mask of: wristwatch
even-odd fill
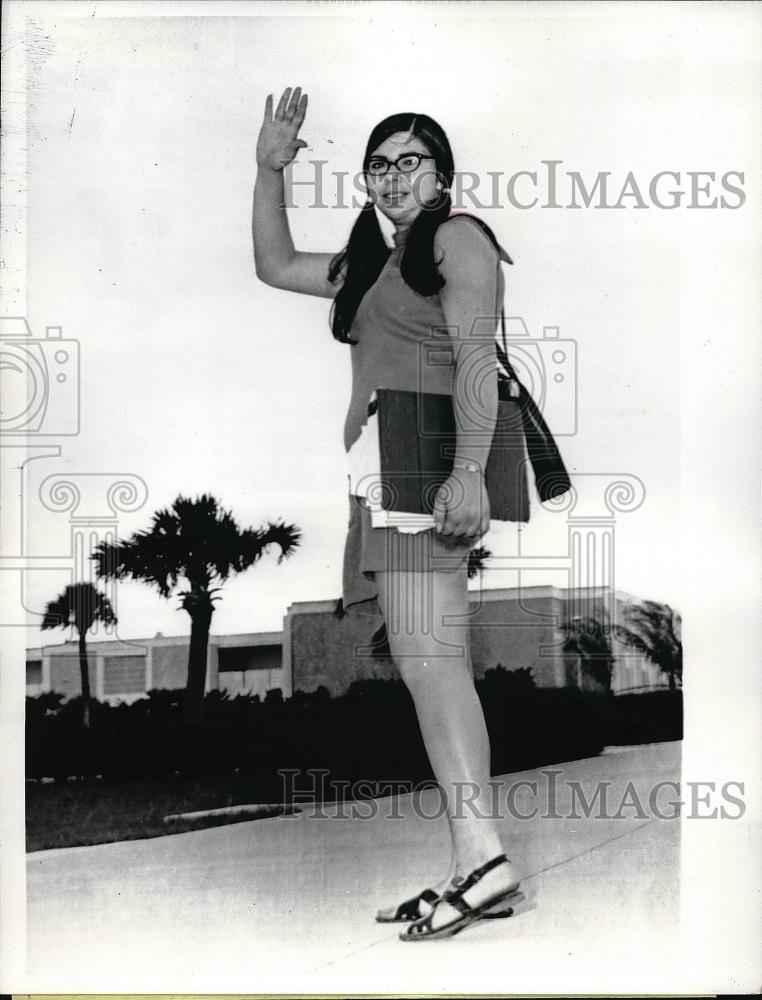
[[[479,465],[473,462],[458,460],[453,461],[453,469],[458,469],[469,472],[477,473],[481,473],[482,469]]]

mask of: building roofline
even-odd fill
[[[518,587],[470,589],[469,594],[469,603],[490,603],[502,600],[514,600],[520,595],[525,599],[548,597],[564,601],[573,596],[604,594],[611,589],[603,586],[566,588],[550,584]],[[88,641],[87,648],[90,653],[104,653],[118,649],[122,652],[134,646],[173,646],[190,641],[190,635],[184,634],[122,639]],[[285,638],[284,630],[258,632],[210,634],[209,644],[221,648],[242,644],[260,646],[283,643]],[[336,598],[294,602],[287,607],[284,618],[299,614],[334,612],[336,605]],[[74,640],[65,640],[60,642],[26,648],[27,658],[38,658],[54,650],[70,652],[78,650],[78,642]],[[626,590],[614,589],[615,598],[627,604],[639,600]]]
[[[154,647],[171,646],[190,642],[190,635],[177,635],[171,636],[164,635],[148,638],[139,638],[104,640],[91,640],[87,642],[88,653],[105,652],[118,649],[122,651],[134,646],[150,646]],[[283,643],[283,631],[269,631],[267,632],[256,632],[221,634],[209,634],[209,644],[223,648],[238,645],[265,645]],[[61,642],[26,648],[27,655],[41,656],[53,650],[70,651],[78,651],[78,642],[74,640],[65,640]]]
[[[515,599],[520,595],[525,598],[551,597],[561,600],[567,600],[572,596],[603,594],[608,592],[610,588],[603,586],[563,588],[552,583],[542,585],[520,586],[504,588],[477,588],[468,590],[470,601],[492,602],[509,599]],[[319,600],[293,602],[287,607],[286,615],[295,614],[317,613],[334,610],[337,599]],[[615,588],[614,597],[631,601],[635,599],[627,592]]]

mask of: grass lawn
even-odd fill
[[[26,782],[26,851],[97,844],[125,840],[149,838],[276,815],[283,810],[281,806],[259,806],[256,816],[250,813],[164,822],[164,816],[257,802],[252,777],[236,773],[192,779],[181,775],[113,781],[86,779],[47,783]]]

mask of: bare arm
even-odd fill
[[[435,236],[434,248],[437,259],[442,258],[439,267],[446,283],[440,294],[443,310],[448,326],[452,328],[455,368],[453,384],[453,407],[456,425],[456,465],[473,466],[477,471],[453,468],[451,488],[460,502],[453,505],[441,504],[435,518],[443,534],[480,535],[488,531],[490,514],[484,478],[497,418],[498,402],[494,336],[497,320],[495,309],[497,290],[497,256],[487,237],[477,229],[477,223],[464,219],[443,224]]]
[[[341,283],[332,284],[328,279],[328,270],[334,254],[296,252],[291,235],[285,206],[284,169],[295,157],[299,149],[308,144],[297,136],[306,114],[307,96],[297,87],[292,93],[289,87],[283,93],[274,114],[272,94],[267,97],[264,117],[257,145],[257,175],[254,191],[252,221],[252,232],[256,274],[264,283],[279,288],[333,299]]]

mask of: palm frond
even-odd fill
[[[44,630],[62,627],[68,627],[69,623],[69,609],[65,594],[58,596],[55,600],[48,602],[40,628]]]
[[[670,677],[682,678],[682,659],[683,661],[681,634],[682,619],[680,615],[668,605],[644,599],[627,607],[625,615],[625,623],[617,627],[617,636],[624,643],[634,648]]]
[[[485,562],[492,557],[492,552],[485,547],[480,546],[474,548],[469,552],[467,568],[467,573],[468,579],[473,579],[486,568]]]
[[[62,593],[46,605],[41,629],[66,628],[73,625],[79,634],[85,635],[96,621],[109,625],[117,621],[109,599],[90,582],[67,585]]]
[[[266,528],[241,530],[229,511],[223,509],[215,498],[206,493],[194,500],[180,495],[169,509],[160,510],[153,516],[151,529],[136,532],[128,541],[98,544],[92,557],[98,564],[98,576],[139,579],[155,586],[163,597],[169,597],[181,576],[197,587],[207,586],[215,577],[225,580],[231,573],[245,570],[259,559],[270,544],[275,543],[281,548],[280,561],[291,554],[300,541],[301,535],[296,526],[270,522]]]

